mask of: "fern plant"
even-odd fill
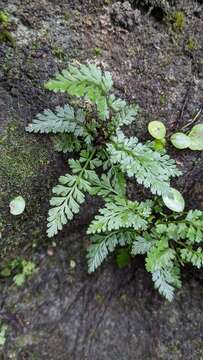
[[[164,151],[160,152],[154,151],[150,143],[143,144],[135,137],[127,138],[122,128],[130,125],[136,118],[139,109],[137,105],[128,105],[124,100],[114,96],[112,78],[109,72],[104,72],[93,64],[77,66],[70,66],[54,79],[45,84],[46,89],[56,92],[65,92],[73,97],[73,101],[63,107],[57,107],[53,110],[46,110],[37,116],[27,128],[27,132],[42,133],[53,133],[56,150],[66,153],[71,152],[78,153],[78,157],[68,161],[69,172],[61,176],[58,183],[53,189],[53,196],[50,202],[51,206],[48,215],[48,222],[47,233],[49,237],[56,235],[80,210],[81,205],[85,202],[85,193],[103,198],[104,204],[90,224],[87,230],[91,242],[87,255],[89,272],[95,271],[98,267],[117,246],[124,247],[133,256],[139,254],[146,254],[146,269],[151,273],[155,286],[168,300],[172,299],[175,287],[180,287],[180,264],[190,262],[198,268],[203,265],[202,252],[200,245],[203,228],[203,217],[201,211],[189,212],[186,218],[176,219],[178,215],[174,217],[175,221],[168,222],[165,215],[157,219],[156,200],[133,201],[126,196],[126,179],[131,178],[148,189],[157,197],[170,198],[166,205],[171,202],[172,189],[170,185],[170,179],[181,174],[174,161]]]

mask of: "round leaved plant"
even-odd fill
[[[152,137],[154,137],[156,139],[161,140],[159,139],[164,139],[166,134],[166,128],[164,124],[160,121],[158,121],[154,120],[156,121],[151,121],[148,125],[148,130]]]
[[[179,191],[173,188],[171,188],[168,194],[162,196],[164,204],[171,210],[175,212],[181,212],[184,210],[185,206],[185,201],[183,197]]]
[[[191,140],[189,147],[192,150],[197,150],[202,151],[203,149],[203,124],[198,124],[193,127],[189,134],[190,142]]]
[[[9,205],[10,207],[10,212],[11,214],[16,216],[22,214],[24,211],[26,204],[24,198],[22,196],[18,196],[16,197],[11,201]]]
[[[176,133],[171,136],[171,141],[175,148],[176,147],[178,149],[184,149],[188,148],[191,144],[191,140],[190,137],[183,133],[179,133],[181,132],[177,133]]]

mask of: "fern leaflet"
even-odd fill
[[[89,273],[94,272],[101,264],[106,258],[107,257],[109,253],[114,251],[117,245],[123,246],[132,242],[133,237],[134,239],[134,234],[132,231],[128,230],[118,230],[120,231],[116,231],[109,233],[100,235],[96,235],[92,237],[92,243],[88,248],[87,253],[88,265],[88,269]]]
[[[90,189],[90,184],[86,178],[86,174],[87,168],[90,164],[96,151],[91,152],[93,153],[84,152],[82,153],[84,162],[84,166],[81,166],[80,161],[70,160],[69,163],[74,175],[70,175],[68,174],[59,178],[59,184],[53,188],[53,193],[58,196],[53,196],[50,202],[52,208],[49,210],[48,217],[47,233],[49,237],[56,235],[68,221],[68,220],[72,220],[73,216],[78,213],[80,209],[80,205],[85,201],[85,197],[84,192],[88,192]]]
[[[157,241],[155,245],[148,251],[146,259],[146,268],[148,272],[153,272],[167,267],[171,267],[176,256],[175,250],[169,248],[168,242],[166,239],[162,239],[158,241]]]
[[[75,96],[84,97],[97,105],[98,112],[102,119],[106,119],[109,114],[107,100],[107,96],[111,89],[113,84],[112,79],[110,73],[106,72],[103,75],[102,71],[93,64],[88,64],[86,65],[81,65],[79,68],[75,66],[69,66],[69,70],[63,70],[61,74],[57,75],[55,80],[51,80],[44,86],[48,89],[57,92],[59,91],[68,93]]]
[[[135,176],[139,184],[143,184],[146,188],[150,188],[153,194],[163,195],[170,191],[170,186],[169,182],[171,177],[180,175],[180,171],[176,167],[174,160],[170,159],[168,155],[161,154],[155,151],[153,151],[146,145],[139,143],[137,138],[130,137],[128,140],[120,130],[115,138],[113,136],[111,143],[107,144],[107,148],[109,152],[110,157],[113,164],[119,164],[123,172],[126,172],[129,177]]]
[[[180,254],[181,252],[181,257],[185,262],[189,262],[190,263],[194,266],[198,268],[201,268],[203,265],[203,253],[202,248],[199,247],[197,250],[189,249],[190,248],[181,249]]]
[[[169,301],[171,302],[173,300],[175,288],[180,288],[181,286],[180,274],[180,270],[178,266],[177,265],[175,266],[157,270],[153,272],[152,273],[152,279],[154,283],[155,288],[158,289],[159,293],[163,296]]]
[[[47,110],[37,115],[33,122],[28,125],[26,129],[28,132],[41,133],[61,133],[65,132],[69,133],[73,133],[77,136],[83,135],[84,129],[85,114],[82,110],[74,111],[74,108],[69,105],[65,105],[64,107],[57,106],[55,111]]]
[[[99,210],[99,215],[96,215],[94,220],[91,222],[89,227],[87,231],[88,234],[92,234],[114,230],[121,228],[133,228],[134,230],[143,229],[147,229],[147,220],[151,213],[151,209],[150,206],[151,202],[147,201],[142,203],[135,202],[118,197],[114,197],[113,199],[111,198],[109,202],[106,203],[105,207]]]

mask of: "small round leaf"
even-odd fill
[[[9,205],[10,207],[10,213],[13,215],[19,215],[23,213],[25,208],[25,201],[23,197],[22,196],[18,196],[12,200]]]
[[[166,133],[166,128],[164,124],[160,121],[151,121],[148,125],[148,130],[152,137],[154,137],[156,139],[163,139],[165,137]]]
[[[180,192],[173,188],[171,188],[170,192],[168,195],[164,195],[162,196],[164,204],[171,210],[177,212],[182,212],[184,209],[185,205],[185,201],[183,197]]]
[[[171,141],[175,148],[176,147],[178,149],[185,149],[189,147],[191,143],[191,141],[190,137],[186,135],[183,133],[176,133],[171,136]]]
[[[189,135],[191,142],[190,146],[188,147],[192,150],[199,150],[199,151],[203,150],[203,124],[199,124],[194,126],[189,134]]]

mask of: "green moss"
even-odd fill
[[[193,36],[189,37],[189,38],[186,44],[186,47],[185,47],[187,51],[192,52],[196,51],[198,48],[198,43],[196,39],[194,38],[196,37],[192,37]]]
[[[8,30],[5,29],[1,31],[0,34],[0,43],[4,43],[7,42],[13,45],[14,47],[15,43],[15,42],[11,34]]]
[[[51,168],[50,162],[53,155],[50,150],[47,142],[41,141],[35,136],[29,135],[25,132],[24,127],[19,127],[18,122],[11,122],[0,137],[0,210],[2,226],[0,244],[0,256],[1,260],[8,260],[20,254],[22,247],[27,246],[32,247],[32,243],[39,243],[43,244],[46,239],[46,234],[44,230],[46,219],[47,209],[43,212],[43,205],[47,202],[43,200],[49,198],[49,190],[53,184],[49,186],[50,178],[45,172]],[[26,201],[26,210],[22,215],[16,216],[12,216],[9,212],[9,203],[12,198],[18,194],[23,196]]]
[[[96,293],[95,296],[96,301],[101,304],[104,302],[104,296],[101,294],[100,293]]]
[[[65,12],[63,16],[64,16],[64,18],[65,22],[69,22],[70,18],[70,14],[67,12]]]
[[[1,10],[0,13],[0,24],[4,24],[2,25],[7,26],[9,22],[9,18],[8,14],[4,11]]]
[[[169,15],[169,20],[172,24],[172,26],[175,31],[182,32],[184,30],[186,19],[185,13],[182,11],[178,10],[173,12]]]
[[[9,43],[13,46],[15,45],[15,42],[11,34],[8,29],[9,23],[9,17],[7,13],[3,11],[0,11],[0,43],[8,42]]]
[[[53,55],[61,61],[67,61],[68,57],[64,50],[62,48],[58,47],[53,47],[52,50]]]
[[[93,55],[98,57],[102,55],[102,49],[100,47],[96,47],[92,49],[92,51]]]
[[[7,188],[9,183],[9,188],[17,190],[27,185],[30,181],[29,179],[37,175],[39,167],[48,164],[48,153],[46,148],[42,147],[37,139],[33,137],[28,137],[24,129],[18,127],[17,122],[12,122],[0,138],[0,149],[1,155],[0,162],[1,174],[0,172],[1,187]]]
[[[167,96],[163,93],[161,93],[160,96],[160,105],[163,106],[167,103]]]

